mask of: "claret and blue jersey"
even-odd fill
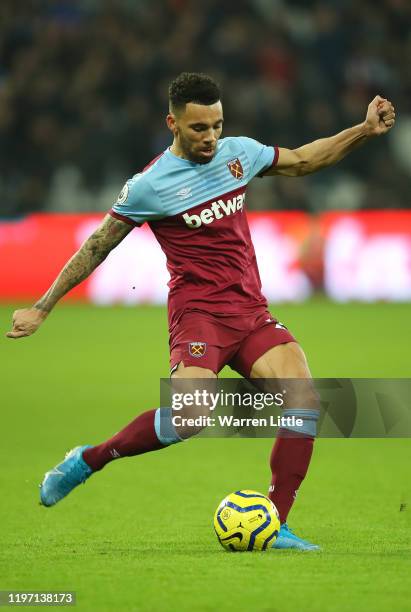
[[[245,212],[245,196],[246,188],[251,179],[265,172],[278,160],[278,148],[269,147],[247,137],[229,137],[219,140],[214,158],[208,164],[199,164],[176,156],[168,149],[155,159],[140,173],[128,180],[109,214],[136,227],[147,221],[167,257],[167,266],[170,273],[169,319],[170,329],[186,310],[202,310],[216,314],[246,314],[267,306],[261,291],[261,285]]]

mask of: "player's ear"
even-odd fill
[[[173,113],[169,113],[166,118],[166,120],[167,126],[171,132],[175,135],[177,133],[176,118],[174,114]]]

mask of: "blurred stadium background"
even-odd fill
[[[271,301],[303,300],[322,289],[334,300],[409,300],[411,296],[411,70],[411,4],[406,0],[361,1],[241,0],[234,2],[175,0],[81,0],[35,0],[27,4],[4,0],[0,7],[0,201],[0,259],[3,269],[0,300],[31,299],[43,290],[61,266],[114,201],[126,178],[138,171],[171,142],[165,123],[168,82],[182,70],[201,70],[213,74],[223,86],[226,121],[225,135],[248,135],[266,143],[294,147],[362,121],[368,102],[378,93],[393,100],[397,111],[397,126],[388,136],[376,139],[333,168],[298,180],[283,178],[255,180],[250,187],[247,204],[250,211],[266,211],[266,216],[257,213],[251,220],[265,291]],[[130,236],[94,278],[71,297],[87,298],[100,303],[164,302],[166,296],[164,258],[145,229]],[[42,260],[41,267],[27,277],[27,263]],[[151,271],[130,272],[149,257]],[[124,271],[125,252],[133,263]],[[270,211],[292,211],[268,216]],[[54,215],[69,212],[70,218]]]
[[[411,139],[411,40],[410,36],[411,6],[408,0],[359,1],[348,0],[238,0],[234,2],[178,0],[35,0],[27,4],[4,0],[1,4],[1,85],[0,89],[1,195],[3,214],[12,215],[41,210],[62,211],[105,210],[126,177],[137,171],[171,142],[165,123],[168,82],[182,70],[209,71],[223,85],[227,135],[247,134],[264,142],[293,147],[362,121],[367,104],[378,93],[392,99],[398,112],[398,125],[391,135],[359,151],[336,169],[302,180],[259,181],[257,195],[248,205],[260,209],[295,209],[309,211],[342,208],[406,208],[410,206]]]

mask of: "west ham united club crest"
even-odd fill
[[[227,165],[231,173],[236,179],[240,180],[243,178],[244,174],[243,168],[239,158],[229,161]]]
[[[206,343],[202,342],[190,342],[189,345],[189,352],[192,357],[196,357],[198,358],[203,357],[206,351]]]

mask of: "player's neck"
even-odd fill
[[[186,156],[181,148],[178,143],[179,142],[173,141],[172,145],[169,148],[170,151],[176,156],[190,161],[188,157]]]

